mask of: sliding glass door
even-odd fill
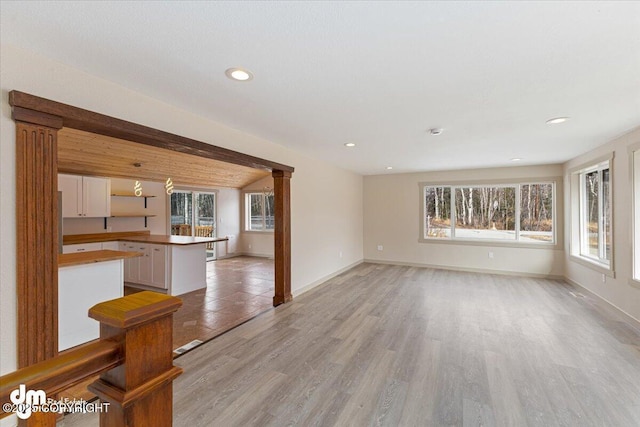
[[[216,206],[215,193],[209,192],[181,191],[179,190],[173,192],[171,196],[171,235],[177,235],[203,237],[216,237]],[[206,245],[207,256],[207,260],[216,260],[215,247],[215,243],[210,243]]]

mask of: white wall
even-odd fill
[[[291,183],[292,191],[292,287],[294,294],[353,264],[362,261],[362,177],[306,156],[269,141],[239,131],[182,110],[52,60],[6,45],[0,45],[0,68],[2,97],[1,118],[0,170],[2,194],[0,209],[0,228],[2,235],[0,246],[1,287],[0,292],[0,375],[12,371],[16,368],[15,275],[15,145],[15,128],[8,103],[8,90],[18,90],[163,130],[295,167]]]
[[[626,134],[564,164],[565,184],[567,190],[565,194],[565,220],[567,224],[565,243],[565,274],[566,278],[584,287],[612,304],[636,319],[640,321],[640,287],[632,283],[632,185],[630,165],[631,161],[627,148],[633,145],[640,144],[640,127]],[[569,245],[570,198],[569,183],[569,170],[613,152],[614,156],[612,161],[613,197],[613,246],[615,278],[605,277],[605,282],[602,281],[602,274],[592,268],[578,263],[570,256]]]
[[[475,244],[471,245],[433,242],[420,243],[420,206],[421,200],[419,183],[428,182],[448,183],[501,180],[513,180],[529,178],[557,178],[562,176],[562,165],[545,166],[469,170],[366,176],[364,182],[364,260],[432,266],[463,270],[512,273],[540,276],[562,276],[564,259],[561,244],[554,248],[503,247],[489,244]],[[560,179],[556,189],[557,227],[557,235],[562,239],[562,180]],[[495,254],[493,260],[488,257],[489,249]],[[376,250],[378,245],[383,245],[383,251]]]

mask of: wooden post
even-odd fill
[[[275,248],[274,252],[275,264],[275,294],[272,305],[276,306],[288,302],[292,300],[291,289],[291,222],[290,199],[290,187],[291,171],[274,170],[272,174],[274,181],[275,226],[274,235],[274,240]]]
[[[18,368],[23,368],[56,356],[58,351],[57,294],[58,214],[57,195],[57,132],[62,126],[62,118],[21,108],[14,108],[12,115],[16,123],[16,256]],[[56,426],[55,414],[37,413],[27,420],[20,420],[20,426]]]
[[[173,314],[182,304],[181,299],[154,292],[146,291],[98,304],[89,310],[89,316],[101,322],[101,339],[114,339],[122,341],[125,357],[123,364],[102,374],[99,379],[87,388],[94,393],[104,402],[109,402],[108,411],[100,413],[100,426],[106,427],[142,426],[167,427],[172,426],[172,381],[182,373],[182,369],[173,365],[172,335],[173,331]]]

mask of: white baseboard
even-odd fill
[[[242,252],[237,255],[238,256],[245,256],[254,257],[265,258],[274,259],[274,255],[272,254],[254,253]]]
[[[364,262],[368,263],[388,265],[397,265],[424,268],[429,268],[453,271],[468,272],[486,274],[526,277],[559,280],[564,280],[566,277],[559,275],[552,275],[546,274],[499,270],[485,269],[469,268],[453,266],[436,265],[421,263],[414,263],[395,261],[376,260],[370,259],[365,259]]]
[[[359,260],[326,276],[296,290],[292,290],[293,299],[312,289],[337,276],[363,263],[363,260]]]
[[[216,260],[220,260],[232,258],[244,255],[241,253],[230,253],[232,254],[227,254],[223,256],[218,256],[217,255]]]
[[[581,284],[565,276],[564,280],[568,283],[572,285],[576,286],[588,292],[592,296],[596,298],[602,302],[608,304],[620,313],[629,323],[633,324],[636,328],[640,329],[640,320],[634,317],[622,309],[605,298],[597,294],[591,290],[587,288]]]

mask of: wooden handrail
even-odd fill
[[[4,404],[10,402],[11,393],[23,386],[25,390],[41,390],[50,397],[96,374],[100,374],[100,378],[88,387],[104,402],[109,403],[109,411],[99,413],[101,426],[116,427],[134,425],[163,427],[172,425],[172,380],[182,373],[182,369],[173,365],[172,348],[173,314],[182,304],[181,299],[153,292],[146,291],[98,304],[89,310],[89,316],[100,322],[100,340],[80,346],[55,357],[0,377],[0,404],[4,405],[0,418],[6,416]],[[55,426],[56,414],[49,412],[35,412],[21,426]]]
[[[9,394],[23,383],[29,390],[43,390],[48,395],[53,395],[66,389],[92,376],[113,368],[121,364],[124,359],[122,343],[111,340],[101,340],[80,346],[61,355],[16,371],[0,377],[0,402],[5,403],[10,401]],[[9,414],[3,412],[0,416],[1,418]]]

